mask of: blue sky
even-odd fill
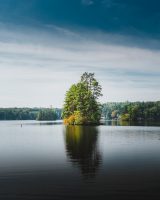
[[[0,0],[0,91],[1,95],[0,102],[0,107],[43,106],[48,107],[52,105],[57,108],[62,106],[65,93],[72,83],[76,82],[84,71],[95,72],[96,76],[103,88],[103,96],[100,102],[113,101],[145,101],[160,100],[160,94],[159,92],[160,84],[160,1],[158,0],[147,1],[145,0]]]

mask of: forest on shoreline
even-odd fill
[[[101,105],[101,117],[105,120],[112,120],[133,121],[160,121],[160,101],[152,102],[131,102],[125,101],[127,102],[109,102],[102,104]],[[62,118],[62,109],[60,108],[0,108],[0,120],[42,120],[40,121],[47,120],[58,120]]]
[[[41,121],[46,120],[56,120],[61,119],[61,115],[62,109],[56,108],[29,108],[26,107],[22,108],[0,108],[0,120],[37,120]]]
[[[160,101],[150,102],[131,102],[125,101],[127,102],[109,102],[102,105],[102,117],[106,120],[112,120],[131,121],[135,122],[140,121],[160,121]]]

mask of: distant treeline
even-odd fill
[[[102,109],[102,117],[107,120],[112,120],[133,121],[160,121],[160,101],[154,102],[130,102],[126,101],[128,102],[110,103],[106,103],[101,105]],[[61,119],[62,111],[62,109],[56,108],[0,108],[0,120],[56,120]]]
[[[40,121],[47,120],[56,120],[61,119],[61,109],[41,109],[38,113],[37,118],[36,119]]]
[[[61,119],[61,109],[55,108],[0,108],[0,120],[56,120]]]
[[[113,120],[132,121],[160,121],[160,101],[156,101],[158,102],[130,102],[112,103],[106,103],[102,105],[102,117],[106,119],[107,120]]]

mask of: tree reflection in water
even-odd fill
[[[70,161],[76,165],[79,166],[84,177],[87,178],[94,177],[101,162],[101,156],[98,150],[97,142],[98,138],[98,131],[97,127],[91,126],[66,126],[65,129],[65,139],[66,149],[67,155]]]

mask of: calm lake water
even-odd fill
[[[33,199],[38,200],[59,199],[73,200],[80,199],[86,200],[95,199],[121,199],[125,200],[136,199],[148,199],[153,200],[155,199],[160,200],[160,127],[138,126],[109,126],[105,125],[97,126],[70,126],[66,127],[61,124],[40,124],[33,121],[24,122],[16,121],[0,121],[0,199],[4,200],[8,199],[15,200],[28,200]]]

